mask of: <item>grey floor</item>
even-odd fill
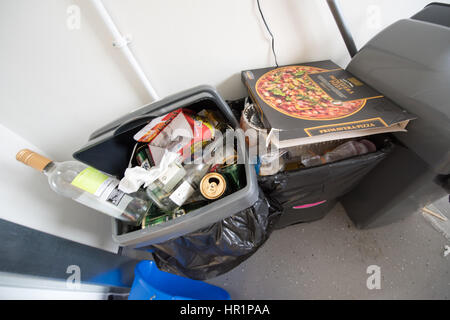
[[[325,218],[319,221],[291,226],[274,232],[266,243],[253,256],[233,270],[208,282],[222,287],[228,291],[233,299],[450,299],[450,255],[444,256],[444,246],[450,243],[422,214],[416,213],[404,220],[385,227],[369,230],[357,230],[348,219],[342,206],[338,204]],[[371,265],[380,266],[381,276],[381,289],[368,290],[366,283],[368,277],[367,268]]]

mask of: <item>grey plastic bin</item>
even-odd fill
[[[381,32],[371,40],[357,53],[346,69],[404,108],[419,117],[407,126],[408,133],[393,133],[398,145],[393,153],[379,166],[369,173],[356,189],[342,199],[342,203],[352,221],[360,228],[372,228],[382,226],[400,220],[448,194],[450,177],[450,110],[449,99],[450,77],[450,28],[440,24],[412,19],[404,19],[393,24]],[[437,10],[450,20],[450,6],[440,6]]]
[[[234,116],[229,107],[212,86],[200,86],[168,97],[164,99],[142,107],[94,132],[91,136],[86,146],[73,154],[74,158],[107,173],[121,177],[128,164],[134,145],[133,135],[155,117],[183,107],[199,111],[204,108],[215,109],[220,111],[233,128],[239,128],[239,123]],[[147,228],[126,233],[126,227],[121,221],[114,219],[112,223],[114,241],[121,246],[132,246],[136,248],[158,243],[181,236],[213,224],[252,206],[258,200],[258,186],[254,166],[249,164],[244,135],[238,129],[235,136],[237,141],[238,155],[244,157],[244,162],[246,186],[238,191],[178,218]]]

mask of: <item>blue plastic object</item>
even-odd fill
[[[129,300],[230,300],[230,296],[228,292],[221,288],[204,282],[190,279],[165,272],[159,270],[154,262],[145,260],[138,263],[135,269],[135,278],[129,296]]]

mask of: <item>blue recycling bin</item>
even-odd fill
[[[204,282],[179,276],[159,270],[153,261],[144,260],[137,264],[135,270],[135,278],[129,296],[129,300],[230,300],[230,296],[228,292],[221,288]]]

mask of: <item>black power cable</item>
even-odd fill
[[[274,56],[276,67],[278,67],[277,57],[275,51],[275,44],[274,37],[266,21],[260,6],[260,4],[259,0],[257,0],[257,5],[262,19],[267,30],[271,37],[271,43],[272,51]]]

